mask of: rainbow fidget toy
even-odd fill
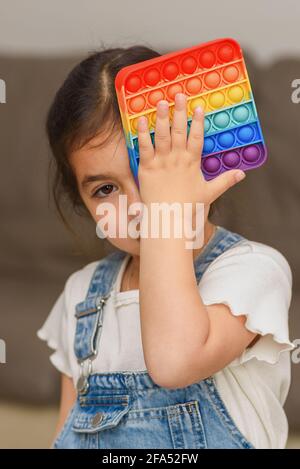
[[[188,121],[187,125],[189,134],[193,110],[200,105],[205,111],[204,132],[204,143],[201,161],[202,172],[206,180],[212,179],[224,171],[238,168],[245,170],[257,168],[266,161],[267,152],[241,48],[235,40],[227,38],[213,41],[164,55],[125,67],[118,72],[115,81],[116,90],[129,156],[131,169],[138,185],[139,150],[137,132],[137,118],[142,115],[147,115],[152,143],[155,144],[154,135],[157,102],[163,98],[169,102],[171,123],[174,109],[174,98],[176,93],[182,92],[187,95]]]

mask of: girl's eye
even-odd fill
[[[115,187],[117,189],[113,184],[107,184],[102,186],[94,192],[93,197],[97,197],[102,198],[107,196],[110,195],[111,192],[113,192],[113,187]]]

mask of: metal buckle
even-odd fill
[[[88,379],[92,371],[92,361],[90,358],[80,363],[80,367],[81,371],[80,372],[80,376],[77,382],[76,387],[79,394],[85,394],[88,390],[89,386]],[[86,372],[85,374],[84,365],[86,361],[88,366],[87,373]]]
[[[98,320],[98,326],[102,326],[102,322],[104,309],[104,304],[106,303],[106,299],[102,297],[100,300],[100,302],[97,306],[97,311],[101,311],[100,312]]]
[[[110,291],[107,295],[104,295],[102,296],[97,298],[98,301],[98,298],[99,298],[99,301],[97,305],[97,309],[99,309],[103,308],[104,305],[109,297],[110,297],[111,293]]]

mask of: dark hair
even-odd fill
[[[57,92],[48,112],[46,123],[46,131],[55,162],[54,175],[52,186],[52,193],[57,210],[65,224],[69,227],[62,208],[62,199],[67,196],[77,214],[86,210],[79,193],[75,176],[71,167],[68,156],[72,150],[80,148],[91,139],[105,130],[109,131],[105,140],[101,143],[104,144],[114,132],[123,129],[114,85],[115,78],[119,70],[126,66],[157,57],[161,54],[145,46],[138,45],[125,48],[112,48],[100,50],[91,54],[72,69]]]
[[[107,138],[101,143],[104,144],[114,132],[123,129],[114,84],[116,75],[123,67],[160,56],[158,52],[142,45],[137,45],[126,48],[105,48],[91,54],[72,69],[57,92],[47,114],[46,127],[47,136],[54,158],[55,165],[52,186],[52,193],[56,208],[66,226],[70,229],[69,224],[65,217],[62,203],[65,196],[72,204],[73,210],[79,214],[87,211],[78,191],[77,182],[69,161],[69,155],[72,150],[80,148],[92,138],[101,133],[108,130]]]

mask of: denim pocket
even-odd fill
[[[203,449],[207,447],[205,436],[204,427],[199,408],[199,403],[197,400],[168,407],[167,408],[168,417],[175,449],[187,449],[192,448]]]
[[[80,408],[76,414],[73,422],[72,429],[74,432],[83,433],[94,433],[117,426],[121,420],[128,412],[130,407],[129,402],[129,395],[121,395],[116,394],[112,395],[102,395],[82,397],[80,399]]]
[[[135,439],[135,446],[129,446],[132,448],[179,449],[201,449],[207,447],[203,423],[199,409],[199,402],[195,400],[160,407],[153,407],[130,410],[126,426],[129,438]]]
[[[116,432],[118,433],[119,428],[126,415],[129,411],[130,407],[129,395],[125,394],[119,394],[107,395],[89,395],[80,397],[78,406],[71,426],[72,434],[77,437],[77,448],[98,449],[103,447],[102,440],[102,435],[109,434],[109,438],[113,447],[119,447],[114,445]],[[121,435],[124,431],[124,426],[122,425]]]

